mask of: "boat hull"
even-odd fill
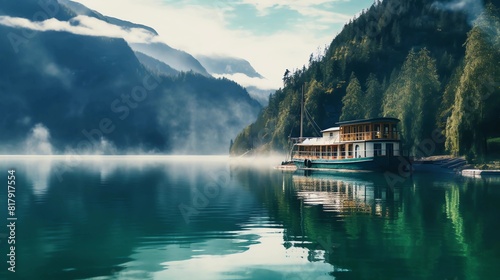
[[[397,156],[378,156],[376,157],[372,157],[348,159],[335,160],[319,159],[293,159],[298,169],[324,169],[355,170],[378,171],[388,171],[409,170],[408,161],[406,158]]]

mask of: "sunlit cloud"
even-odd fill
[[[259,11],[264,12],[270,8],[283,7],[287,7],[291,9],[296,11],[301,12],[305,9],[317,7],[322,5],[329,4],[333,2],[348,2],[345,0],[296,0],[292,1],[288,0],[242,0],[241,2],[255,6]]]
[[[281,0],[264,1],[260,0],[218,1],[207,2],[199,1],[174,1],[146,0],[139,2],[128,0],[77,0],[81,3],[103,14],[149,26],[157,30],[160,36],[156,36],[145,29],[120,27],[95,18],[81,15],[66,22],[55,19],[50,19],[40,22],[32,22],[26,19],[1,16],[0,24],[13,27],[26,28],[39,31],[63,31],[81,35],[123,38],[130,43],[164,42],[174,48],[183,50],[194,55],[220,55],[244,58],[252,64],[257,72],[261,73],[266,79],[249,80],[243,76],[233,76],[234,80],[246,86],[250,82],[256,82],[255,86],[267,88],[278,88],[282,86],[282,76],[286,69],[298,69],[307,63],[310,54],[320,47],[327,45],[343,26],[361,7],[354,9],[349,14],[345,9],[340,10],[334,5],[351,2],[347,0],[297,0],[293,1]],[[371,0],[357,0],[357,6],[371,2]],[[242,12],[247,19],[237,21]],[[254,7],[249,10],[242,7]],[[267,17],[268,13],[275,13]]]
[[[236,82],[242,86],[244,87],[255,86],[261,89],[276,89],[277,87],[276,82],[265,78],[250,77],[242,73],[237,73],[233,74],[213,74],[214,77],[219,78],[226,78]]]
[[[297,0],[293,1],[285,0],[242,0],[242,2],[254,6],[259,11],[259,15],[264,16],[268,14],[270,10],[280,8],[286,8],[297,12],[306,18],[309,23],[309,26],[314,26],[319,30],[328,28],[324,24],[333,24],[344,23],[353,17],[351,14],[345,14],[333,11],[332,3],[337,2],[347,2],[350,0]]]
[[[116,38],[122,38],[131,43],[137,43],[150,42],[155,40],[155,35],[145,29],[139,28],[123,28],[92,17],[80,15],[75,17],[68,21],[60,21],[54,18],[39,22],[34,22],[24,18],[5,16],[0,16],[0,24],[6,26],[17,28],[23,28],[38,31],[58,31],[67,32],[80,35],[109,37]]]
[[[140,2],[129,0],[77,0],[81,3],[104,14],[153,27],[159,34],[162,41],[174,48],[183,50],[194,55],[220,55],[244,58],[250,62],[256,71],[268,79],[273,88],[281,87],[283,74],[287,68],[291,70],[299,68],[308,63],[309,55],[318,48],[329,44],[345,23],[356,13],[363,8],[367,8],[374,1],[370,0],[342,1],[312,0],[287,1],[283,0],[260,1],[254,0],[228,1],[176,1],[144,0]],[[274,8],[279,13],[290,11],[298,11],[298,17],[287,18],[286,23],[277,22],[271,26],[260,24],[266,14]],[[234,16],[245,7],[256,7],[246,13],[247,20],[239,24],[234,23],[238,16]],[[340,10],[333,4],[351,5]],[[256,28],[260,28],[261,32],[256,32]],[[273,18],[267,20],[280,20]]]

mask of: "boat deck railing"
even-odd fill
[[[326,136],[320,137],[314,137],[290,138],[291,144],[298,144],[302,143],[307,140],[311,144],[315,144],[318,142],[326,142],[323,144],[329,144],[342,143],[352,141],[357,141],[380,140],[400,140],[399,132],[382,133],[379,131],[374,131],[372,132],[366,132],[348,133],[340,134],[340,138],[339,136],[328,137]]]
[[[344,133],[340,134],[340,141],[348,141],[369,140],[373,140],[377,139],[384,140],[399,140],[399,133],[397,132],[386,132],[384,133],[380,131],[371,131],[369,132],[362,132],[348,133]]]
[[[368,154],[378,156],[386,156],[387,152],[385,149],[375,150],[365,150],[361,150],[357,152],[357,156],[354,151],[336,151],[338,152],[332,151],[325,152],[313,151],[294,151],[292,157],[295,159],[314,159],[337,160],[344,159],[361,158],[365,158],[364,154]],[[393,150],[393,155],[399,155],[399,150]]]

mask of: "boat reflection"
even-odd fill
[[[400,189],[396,188],[391,188],[384,184],[384,177],[371,174],[362,174],[352,173],[339,175],[322,173],[311,173],[306,175],[292,175],[293,188],[298,198],[303,201],[305,205],[316,206],[321,206],[324,212],[336,212],[344,215],[356,213],[362,213],[380,216],[389,216],[391,212],[385,205],[387,200],[390,199],[392,205],[400,199]]]

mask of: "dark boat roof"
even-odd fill
[[[354,120],[338,122],[335,124],[340,125],[358,124],[365,123],[384,122],[391,122],[396,123],[400,122],[400,120],[396,118],[384,117],[380,117],[378,118],[362,119],[358,120]]]

